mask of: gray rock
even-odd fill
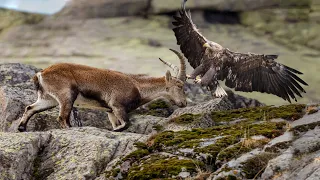
[[[29,179],[33,176],[34,164],[37,160],[37,156],[40,151],[42,147],[49,139],[49,134],[33,133],[19,133],[21,134],[4,133],[0,132],[0,175],[0,179],[8,180],[12,180]]]
[[[302,118],[298,120],[294,121],[291,123],[290,124],[292,129],[296,128],[306,125],[315,124],[315,125],[319,123],[320,123],[320,112],[315,113],[310,115],[305,116]]]
[[[190,177],[191,173],[190,175],[190,172],[180,172],[177,176],[182,178],[186,178]]]
[[[295,164],[295,168],[294,166],[291,170],[292,173],[288,177],[287,179],[308,180],[318,180],[320,177],[320,169],[319,165],[320,159],[320,151],[317,151],[317,152],[310,154],[309,154],[301,159],[302,160],[297,160],[292,164]]]
[[[69,17],[78,19],[93,18],[115,17],[118,16],[129,16],[138,15],[142,13],[148,9],[148,0],[121,0],[117,1],[109,0],[93,0],[89,1],[83,0],[70,0],[66,5],[60,12],[55,15],[58,17]]]
[[[291,159],[292,161],[294,150],[293,152],[293,148],[289,148],[279,156],[269,161],[269,162],[264,172],[261,176],[262,179],[269,179],[276,175],[277,175],[277,173],[285,171],[290,169]],[[282,178],[284,178],[283,175]],[[285,179],[287,178],[286,176]]]
[[[0,133],[0,157],[1,161],[0,168],[0,179],[30,179],[31,177],[41,179],[92,179],[99,176],[104,170],[110,161],[120,156],[123,156],[134,150],[133,143],[137,141],[146,141],[147,136],[138,134],[128,133],[120,133],[112,132],[91,127],[73,128],[65,130],[54,130],[46,132],[26,133]]]
[[[22,83],[31,83],[31,79],[34,75],[37,72],[41,70],[33,66],[21,64],[19,63],[8,63],[6,64],[0,64],[0,86],[7,85],[5,86],[11,85],[11,86]]]
[[[312,180],[319,179],[320,175],[319,163],[320,161],[320,139],[319,137],[320,129],[316,127],[315,129],[307,131],[302,136],[297,138],[286,151],[282,152],[279,156],[269,161],[268,165],[261,177],[261,179],[279,179],[277,180],[286,179],[296,179],[307,180],[305,179]]]
[[[190,130],[194,129],[195,128],[206,128],[211,127],[215,125],[215,123],[212,119],[209,113],[205,113],[207,114],[203,114],[196,118],[194,118],[192,122],[184,123],[178,123],[180,124],[174,123],[174,118],[167,118],[167,119],[160,122],[159,124],[163,126],[165,130],[175,131]]]
[[[130,117],[130,124],[129,128],[124,132],[129,132],[141,134],[150,134],[155,132],[155,125],[161,124],[168,120],[165,118],[152,116],[146,115],[134,115]]]
[[[296,154],[304,154],[314,152],[320,150],[320,130],[317,126],[316,128],[307,132],[298,139],[293,142],[292,145]]]
[[[212,95],[211,91],[207,90],[206,88],[199,86],[201,85],[190,83],[186,83],[184,88],[188,98],[189,99],[188,106],[192,106],[209,101],[213,99],[215,99]],[[228,95],[227,98],[230,102],[232,104],[232,108],[234,109],[243,108],[256,107],[265,106],[265,104],[260,102],[257,100],[249,98],[236,94],[232,91],[231,90],[226,88],[227,89],[225,89]]]
[[[232,104],[233,105],[233,109],[246,108],[254,107],[258,107],[265,106],[265,104],[260,102],[257,100],[249,98],[236,94],[232,91],[230,90],[226,90],[226,91],[228,95],[227,97],[228,99]]]
[[[267,152],[273,152],[277,153],[283,150],[283,149],[287,149],[289,145],[294,138],[294,137],[292,132],[285,132],[284,134],[271,140],[267,145],[265,145],[263,150]]]
[[[174,112],[169,118],[173,118],[184,114],[200,114],[209,113],[213,111],[224,110],[228,110],[232,109],[233,105],[225,98],[221,99],[222,98],[215,98],[217,99],[213,99],[204,103],[198,104],[197,105],[183,108],[180,108],[175,111]]]

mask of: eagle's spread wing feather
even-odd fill
[[[236,91],[252,92],[253,91],[263,92],[276,95],[290,102],[293,98],[296,102],[296,95],[302,97],[300,92],[306,92],[299,83],[305,85],[309,85],[297,76],[294,74],[302,74],[302,73],[294,69],[274,61],[278,57],[275,55],[260,55],[248,53],[237,53],[226,49],[223,57],[228,59],[227,60],[218,76],[218,80],[226,80],[225,85],[231,88],[235,88]]]
[[[203,43],[204,45],[207,41],[205,37],[201,35],[194,24],[191,19],[191,14],[186,12],[185,8],[183,8],[180,12],[179,10],[180,17],[178,16],[173,16],[173,17],[176,21],[172,22],[172,23],[175,27],[173,30],[175,34],[175,36],[177,40],[177,44],[180,45],[180,49],[189,62],[192,67],[195,68],[200,65],[203,56],[205,52],[205,48],[203,48]]]

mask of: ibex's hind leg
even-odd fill
[[[25,110],[25,111],[20,121],[18,129],[21,133],[22,132],[26,131],[26,127],[29,120],[34,114],[50,109],[57,106],[58,104],[58,102],[56,100],[49,96],[41,97],[41,96],[39,93],[37,101],[33,104],[26,107]]]

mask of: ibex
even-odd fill
[[[60,108],[58,120],[63,128],[71,127],[69,117],[75,101],[81,99],[85,99],[90,101],[96,105],[106,108],[106,110],[114,131],[122,131],[128,127],[128,113],[142,105],[158,98],[163,97],[180,107],[185,107],[187,103],[183,87],[186,80],[186,69],[184,57],[177,51],[170,49],[180,58],[180,69],[177,74],[177,77],[172,77],[170,71],[166,72],[165,77],[149,77],[145,75],[141,75],[127,74],[116,71],[96,68],[83,65],[67,63],[61,63],[53,65],[37,73],[33,78],[37,91],[38,98],[36,102],[26,107],[18,128],[20,132],[26,131],[27,121],[35,114],[50,109],[59,105]],[[175,71],[178,68],[174,67]],[[162,60],[164,63],[169,64]]]

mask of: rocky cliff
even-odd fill
[[[0,96],[0,115],[1,119],[0,146],[0,179],[128,179],[145,179],[160,178],[179,179],[183,178],[200,179],[241,179],[262,178],[295,179],[299,173],[299,179],[305,179],[318,176],[316,169],[319,156],[318,126],[320,122],[319,106],[298,104],[278,107],[265,106],[256,100],[250,99],[228,92],[228,98],[220,99],[212,99],[211,95],[206,90],[191,84],[184,86],[188,96],[188,107],[178,109],[163,101],[155,101],[132,112],[130,120],[132,124],[125,132],[109,132],[110,126],[104,111],[75,107],[72,116],[73,127],[68,129],[60,129],[56,121],[57,109],[41,113],[32,118],[28,125],[28,133],[16,133],[16,127],[26,105],[35,100],[36,95],[30,78],[40,69],[22,64],[2,64],[0,68],[1,91]]]

